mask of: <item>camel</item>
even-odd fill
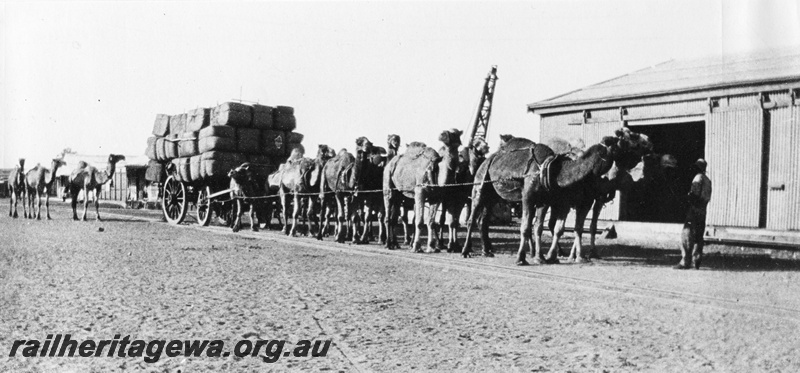
[[[409,226],[408,215],[409,211],[413,210],[413,200],[408,199],[404,199],[403,204],[400,208],[400,215],[399,217],[403,225],[404,243],[407,245],[411,243],[411,227]],[[386,158],[387,165],[395,156],[399,155],[399,149],[401,142],[401,136],[394,134],[390,134],[387,138],[387,142],[388,148]]]
[[[558,220],[556,231],[547,259],[542,256],[539,233],[534,244],[531,234],[534,209],[547,205],[563,206],[574,205],[577,200],[583,201],[590,199],[576,194],[591,195],[597,188],[599,181],[612,167],[614,162],[622,169],[631,168],[640,161],[643,154],[651,150],[652,146],[646,138],[624,128],[616,131],[616,137],[605,137],[600,144],[593,145],[573,160],[565,156],[558,156],[548,147],[523,138],[510,138],[502,144],[500,150],[488,157],[478,170],[476,179],[481,182],[472,189],[472,212],[468,223],[467,240],[462,251],[462,256],[468,257],[471,250],[470,239],[472,227],[476,217],[482,215],[488,206],[499,199],[522,202],[522,217],[520,225],[520,240],[517,265],[526,265],[525,248],[527,244],[536,263],[557,263],[557,240],[563,230],[563,218]],[[488,220],[483,218],[480,229],[484,254],[491,255],[492,247],[488,235]],[[576,232],[583,227],[582,223],[576,226]],[[537,224],[541,224],[541,219],[537,219]],[[555,216],[562,216],[560,211]]]
[[[360,137],[356,139],[357,148],[355,165],[357,189],[353,197],[353,204],[356,214],[352,214],[353,218],[358,219],[359,215],[363,212],[363,226],[360,233],[356,221],[353,222],[354,231],[353,238],[353,243],[368,243],[373,212],[377,213],[377,220],[379,224],[379,238],[384,241],[384,211],[383,200],[381,192],[374,192],[382,190],[382,178],[388,154],[384,148],[375,146],[365,137]]]
[[[254,173],[250,170],[251,164],[247,162],[229,171],[228,176],[231,179],[229,187],[231,189],[230,198],[236,202],[236,214],[233,218],[232,227],[232,232],[238,232],[241,228],[241,215],[243,211],[243,207],[249,207],[250,229],[253,231],[258,231],[258,222],[257,215],[261,215],[262,219],[270,215],[268,210],[265,214],[257,214],[256,210],[268,209],[266,201],[260,201],[256,200],[245,202],[240,197],[261,197],[266,196],[269,190],[269,186],[266,181],[261,182],[254,177]]]
[[[278,171],[269,177],[269,185],[277,185],[282,203],[283,217],[284,222],[283,233],[292,237],[296,234],[297,222],[300,216],[304,200],[308,201],[307,214],[310,219],[315,219],[313,212],[316,208],[316,199],[309,196],[319,193],[320,177],[323,168],[327,161],[336,155],[327,145],[319,145],[317,157],[313,159],[295,155],[291,156],[287,162],[280,167]],[[290,195],[293,196],[293,202],[292,225],[290,230],[288,221],[289,199]]]
[[[28,218],[28,214],[27,205],[25,199],[25,174],[24,169],[25,159],[20,157],[19,161],[19,165],[15,166],[9,175],[7,188],[8,190],[10,200],[9,217],[18,218],[17,207],[20,199],[24,200],[23,203],[24,218]]]
[[[441,214],[439,222],[441,231],[447,228],[448,236],[448,242],[446,246],[447,252],[451,252],[461,251],[458,241],[457,233],[459,226],[459,218],[465,206],[467,207],[467,216],[470,212],[470,197],[473,186],[475,174],[478,168],[483,162],[489,150],[489,146],[483,138],[475,138],[469,146],[465,147],[459,152],[458,163],[455,174],[455,178],[454,183],[458,186],[452,187],[452,193],[448,193],[449,198],[446,202],[450,204],[451,214]],[[442,243],[439,248],[444,248]]]
[[[415,231],[412,247],[415,252],[421,252],[421,230],[425,222],[423,214],[424,205],[427,201],[431,207],[428,222],[428,247],[426,252],[440,252],[436,245],[436,222],[434,217],[438,206],[445,198],[449,191],[435,186],[452,183],[458,158],[458,148],[461,144],[460,136],[462,131],[456,130],[449,130],[441,133],[439,140],[445,144],[447,157],[443,158],[435,149],[428,147],[423,143],[413,142],[407,145],[407,149],[404,154],[396,156],[384,169],[383,184],[387,234],[386,247],[392,249],[399,247],[394,231],[399,212],[399,208],[403,200],[409,198],[414,200],[414,209]]]
[[[45,196],[46,220],[52,220],[49,210],[49,195],[55,179],[58,168],[67,164],[62,158],[57,158],[52,160],[51,166],[52,171],[38,164],[32,169],[25,174],[25,187],[30,207],[30,213],[28,217],[32,219],[34,216],[34,197],[37,201],[36,213],[35,215],[37,220],[41,220],[41,213],[42,195]]]
[[[336,214],[336,227],[334,235],[336,242],[343,243],[345,242],[347,230],[345,224],[349,222],[348,218],[351,208],[351,199],[349,193],[356,189],[358,175],[358,171],[355,166],[356,162],[355,157],[345,149],[341,149],[337,155],[326,162],[321,174],[320,197],[321,203],[320,216],[320,220],[325,219],[326,221],[325,226],[327,226],[327,215],[328,209],[333,207],[334,201],[337,207]],[[317,233],[317,239],[321,240],[324,232],[321,228]]]
[[[100,171],[95,167],[80,161],[77,168],[70,174],[68,183],[65,188],[71,197],[71,205],[73,213],[73,220],[78,220],[76,209],[80,191],[84,191],[84,207],[81,220],[86,221],[89,199],[89,192],[94,191],[94,200],[96,211],[96,221],[102,220],[99,214],[99,196],[102,186],[107,183],[111,182],[118,162],[126,160],[124,155],[109,154],[106,170]]]

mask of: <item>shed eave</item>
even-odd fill
[[[749,92],[759,92],[763,90],[773,90],[775,84],[783,84],[800,83],[800,76],[791,76],[766,80],[762,79],[760,80],[701,86],[654,92],[649,92],[632,95],[611,96],[598,99],[581,100],[557,102],[550,102],[547,100],[529,104],[528,107],[528,112],[541,114],[562,111],[567,111],[563,109],[575,109],[579,106],[583,107],[588,105],[597,106],[611,106],[607,104],[614,102],[617,105],[623,105],[634,100],[645,99],[652,99],[666,96],[696,94],[699,97],[705,96],[714,97],[719,90],[733,89],[740,88],[745,89],[750,88]],[[739,94],[748,92],[736,92]]]

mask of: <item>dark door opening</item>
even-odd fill
[[[679,223],[683,221],[688,207],[686,196],[690,188],[694,173],[691,167],[698,158],[704,157],[705,137],[705,121],[693,122],[632,126],[633,131],[647,135],[653,144],[655,154],[645,160],[641,179],[636,181],[630,191],[622,195],[621,220],[647,222]]]

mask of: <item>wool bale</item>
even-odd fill
[[[233,127],[217,125],[212,125],[199,130],[199,138],[210,137],[212,136],[229,138],[234,139],[236,135],[235,134],[235,128]]]
[[[204,153],[201,156],[201,172],[204,178],[209,178],[218,177],[216,178],[226,177],[229,171],[245,162],[246,158],[242,154],[238,153],[223,152],[217,151],[210,152]]]
[[[212,136],[208,137],[203,137],[198,140],[198,149],[200,153],[203,153],[213,151],[230,151],[232,152],[237,151],[236,140],[235,138],[229,138],[223,137]]]
[[[236,128],[237,149],[239,152],[256,154],[257,153],[262,153],[261,140],[261,130],[254,128]]]
[[[286,139],[287,143],[291,143],[296,144],[301,143],[304,137],[302,134],[294,132],[287,132],[286,135]]]
[[[278,110],[273,110],[273,128],[276,129],[286,131],[293,131],[296,127],[296,119],[294,115],[289,113]]]
[[[286,145],[285,132],[276,130],[264,130],[262,133],[262,153],[267,155],[274,156],[281,156],[286,154]]]
[[[187,113],[174,115],[170,117],[170,123],[169,134],[179,134],[185,132],[187,117]]]
[[[255,104],[253,107],[253,114],[252,125],[254,128],[265,129],[272,129],[273,125],[273,107]]]
[[[178,142],[179,134],[171,134],[165,138],[164,149],[166,159],[172,159],[178,157]]]
[[[165,138],[161,137],[157,137],[155,142],[156,158],[159,161],[163,161],[167,160],[167,158],[165,152]]]
[[[201,170],[202,162],[201,155],[196,155],[189,158],[190,170],[190,178],[192,181],[201,180],[203,177]]]
[[[148,163],[145,173],[145,179],[152,182],[163,182],[166,178],[165,176],[164,167],[162,163],[155,160],[151,159]]]
[[[187,120],[185,128],[186,132],[198,131],[205,127],[209,126],[210,122],[211,113],[211,109],[205,108],[197,108],[199,109],[190,110],[187,114]]]
[[[279,112],[285,114],[290,115],[294,115],[294,108],[289,106],[285,106],[278,105],[275,109]]]
[[[251,126],[252,118],[252,107],[244,104],[231,102],[226,102],[214,108],[211,114],[211,125],[225,125],[239,127],[247,127]]]
[[[173,174],[178,181],[187,182],[191,182],[191,180],[189,158],[176,158],[171,161],[175,167],[175,171]]]
[[[179,139],[178,154],[181,157],[189,157],[194,156],[199,154],[198,139],[198,130],[193,132],[187,132],[180,135],[178,139]]]
[[[147,140],[147,147],[145,151],[145,155],[150,159],[153,160],[157,159],[156,143],[157,137],[149,137]]]
[[[152,132],[153,135],[157,137],[163,137],[169,134],[170,126],[169,124],[170,116],[165,114],[157,114],[155,120]]]
[[[278,166],[269,156],[256,154],[247,155],[247,160],[251,165],[251,169],[256,178],[259,182],[266,181],[267,176],[273,172],[277,170]]]

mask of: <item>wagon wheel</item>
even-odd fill
[[[187,198],[187,191],[185,185],[181,182],[175,179],[174,176],[169,176],[165,182],[163,188],[162,210],[165,218],[170,224],[178,224],[182,223],[186,216],[188,207]]]
[[[200,189],[198,193],[198,197],[196,206],[197,210],[196,211],[198,223],[202,226],[208,226],[210,222],[212,214],[211,201],[208,196],[211,195],[211,190],[209,186],[205,187]]]

